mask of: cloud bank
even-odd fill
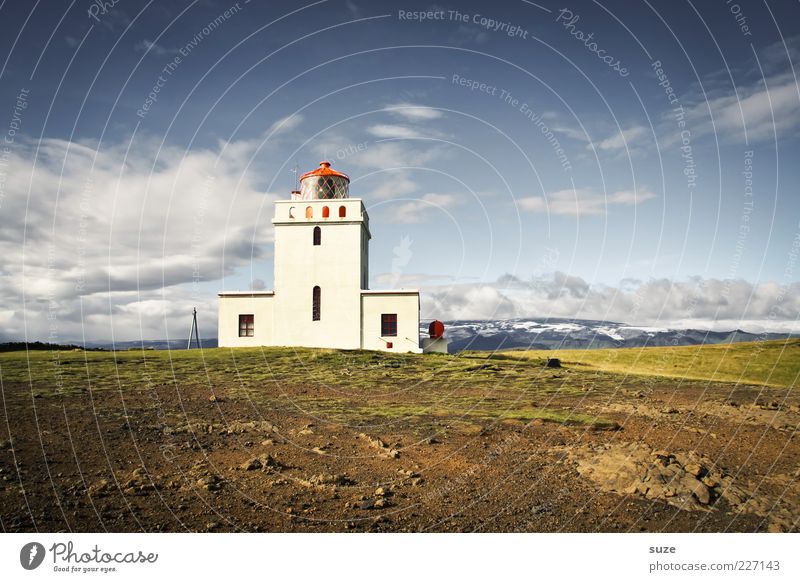
[[[615,286],[591,284],[582,278],[557,272],[526,281],[507,274],[494,283],[446,285],[428,288],[421,296],[423,318],[445,319],[502,319],[524,317],[554,317],[612,321],[639,325],[720,330],[743,329],[750,332],[781,331],[800,333],[800,281],[782,285],[772,282],[752,283],[739,279],[694,278],[679,282],[662,279],[653,279],[648,281],[626,280]]]
[[[214,281],[264,256],[272,239],[270,202],[278,197],[262,193],[248,164],[262,140],[219,143],[217,148],[187,151],[173,146],[160,147],[158,140],[144,137],[131,144],[122,143],[100,148],[93,144],[46,138],[39,143],[19,141],[10,155],[2,205],[3,226],[0,236],[3,276],[0,285],[0,338],[68,339],[124,337],[167,337],[166,321],[179,313],[191,313],[192,305],[204,305],[206,314],[216,313],[214,294],[200,288],[205,282]],[[206,335],[211,335],[211,322],[207,320]]]

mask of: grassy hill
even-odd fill
[[[581,350],[560,350],[544,351],[536,350],[503,352],[510,356],[528,359],[559,358],[565,366],[586,366],[594,369],[623,374],[660,376],[686,379],[720,381],[779,387],[796,387],[800,376],[800,339],[697,346]]]

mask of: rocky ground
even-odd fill
[[[448,387],[446,397],[436,379],[412,382],[398,370],[385,372],[381,390],[350,386],[346,379],[332,384],[320,380],[321,370],[306,370],[309,381],[203,381],[203,374],[178,375],[173,381],[127,380],[103,389],[42,391],[40,386],[6,377],[2,385],[3,415],[0,426],[0,523],[3,531],[489,531],[576,532],[641,531],[719,532],[792,531],[800,530],[800,399],[791,389],[615,375],[576,369],[550,369],[533,363],[520,364],[501,361],[459,369],[471,375]],[[514,373],[513,391],[503,378]],[[347,373],[358,375],[358,365],[350,365]]]

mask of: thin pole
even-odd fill
[[[295,159],[295,164],[293,170],[289,170],[294,174],[295,180],[295,190],[299,190],[299,166],[296,160]]]
[[[197,346],[198,349],[201,348],[200,340],[199,335],[199,330],[197,320],[197,315],[196,308],[193,309],[194,321],[194,327]]]
[[[196,308],[193,308],[193,318],[187,345],[187,349],[191,349],[191,345],[193,336],[195,337],[197,346],[199,349],[200,345],[199,332],[197,322],[197,313]]]

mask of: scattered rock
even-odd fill
[[[278,428],[267,421],[248,421],[234,420],[227,424],[220,426],[220,431],[230,434],[241,434],[251,432],[277,432]]]
[[[400,454],[398,450],[390,447],[381,439],[377,437],[371,437],[361,432],[358,437],[367,440],[370,445],[380,451],[381,456],[389,458],[399,458]]]
[[[280,469],[285,468],[285,465],[279,461],[271,455],[267,454],[267,455],[261,457],[260,459],[264,467],[276,469]]]
[[[711,494],[709,488],[705,486],[702,482],[695,480],[689,480],[683,479],[686,485],[699,503],[707,506],[711,500]]]
[[[221,403],[226,401],[227,400],[223,397],[213,394],[209,396],[208,401],[214,403]]]
[[[359,504],[359,508],[363,510],[369,510],[374,508],[375,506],[375,500],[373,499],[365,499]]]
[[[378,497],[382,497],[386,495],[386,491],[383,487],[379,487],[374,491],[374,495]]]
[[[303,485],[309,487],[326,487],[347,486],[355,483],[344,474],[330,474],[322,473],[313,476],[307,480],[298,480]]]
[[[386,506],[387,502],[385,498],[382,497],[375,500],[374,505],[375,508],[382,508]]]
[[[546,362],[546,367],[551,368],[562,368],[560,359],[556,358],[548,358]]]
[[[110,484],[107,479],[102,479],[91,485],[88,489],[88,494],[91,496],[97,496],[97,497],[105,495],[110,492],[113,487]]]
[[[700,477],[705,472],[703,468],[700,464],[694,463],[689,463],[684,466],[684,470],[688,473],[695,477]]]
[[[210,491],[217,491],[221,489],[223,484],[223,480],[218,476],[214,474],[212,474],[205,477],[200,478],[196,483],[198,487]]]
[[[246,461],[240,465],[241,470],[251,471],[261,469],[263,466],[262,461],[257,456]]]
[[[533,506],[530,511],[530,512],[535,515],[552,512],[552,507],[550,503],[544,503],[539,505]]]

